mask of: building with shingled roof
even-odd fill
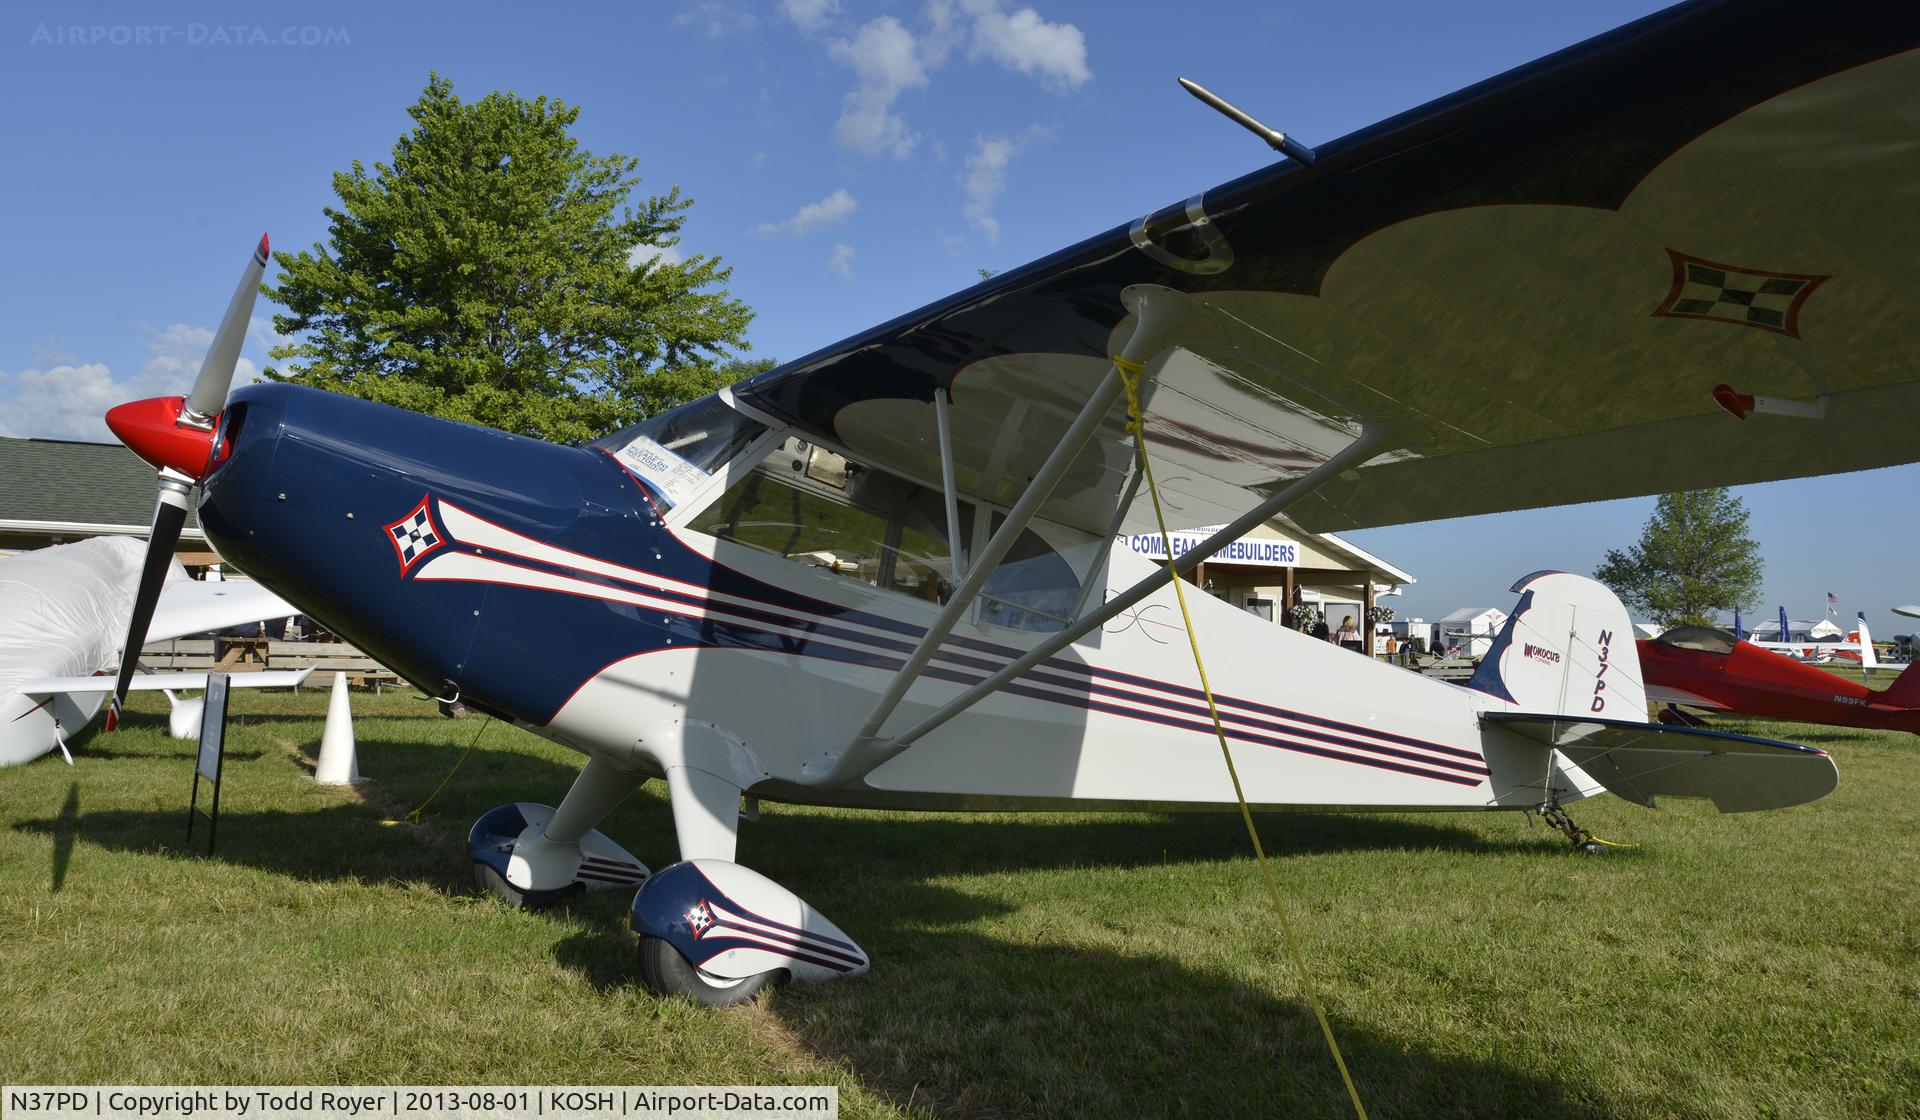
[[[121,444],[30,438],[0,438],[0,554],[25,551],[102,535],[147,536],[156,500],[155,471]],[[184,565],[204,565],[219,562],[208,547],[195,513],[190,512],[175,553]]]

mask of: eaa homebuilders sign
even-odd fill
[[[1272,567],[1293,567],[1299,564],[1300,549],[1296,542],[1280,539],[1247,537],[1234,540],[1213,556],[1208,561]],[[1166,544],[1158,533],[1125,535],[1119,540],[1134,552],[1163,563],[1167,557]],[[1169,533],[1169,538],[1175,558],[1195,548],[1221,526],[1213,526]]]

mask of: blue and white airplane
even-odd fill
[[[643,979],[712,1004],[742,1001],[771,980],[849,977],[870,964],[855,940],[784,887],[734,861],[743,798],[891,809],[1216,809],[1236,802],[1188,652],[1129,625],[1143,610],[1178,619],[1169,570],[1112,544],[1117,535],[1156,531],[1122,381],[1139,372],[1145,454],[1181,522],[1223,527],[1177,562],[1181,573],[1275,514],[1327,531],[1875,467],[1920,458],[1920,343],[1908,274],[1920,254],[1920,8],[1867,4],[1845,13],[1762,0],[1679,6],[1314,150],[1252,122],[1284,159],[587,447],[562,447],[286,384],[229,389],[233,357],[218,345],[189,395],[120,406],[113,428],[162,473],[153,554],[163,553],[195,490],[201,524],[221,556],[423,688],[581,751],[588,761],[558,805],[502,805],[472,827],[472,860],[496,891],[531,907],[586,888],[631,888]],[[1543,811],[1580,842],[1562,807],[1604,789],[1649,806],[1661,795],[1711,798],[1725,812],[1802,804],[1834,787],[1832,759],[1809,747],[1650,724],[1629,618],[1612,594],[1583,576],[1535,572],[1480,672],[1463,688],[1358,657],[1196,595],[1192,615],[1246,797],[1256,807]],[[681,861],[655,873],[595,828],[648,779],[667,783]],[[245,277],[227,325],[243,329],[264,254]],[[139,649],[145,590],[125,647]]]

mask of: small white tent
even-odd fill
[[[1844,640],[1846,631],[1831,618],[1816,620],[1788,619],[1788,635],[1784,638],[1780,637],[1777,618],[1758,621],[1749,628],[1748,636],[1759,641],[1833,641]]]
[[[1494,608],[1468,608],[1458,609],[1435,623],[1434,649],[1444,651],[1456,646],[1459,654],[1476,660],[1485,656],[1508,619],[1506,613]]]

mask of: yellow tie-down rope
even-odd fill
[[[1128,402],[1128,430],[1133,436],[1165,551],[1167,564],[1214,729],[1266,887],[1306,999],[1320,1027],[1359,1120],[1367,1120],[1367,1114],[1316,991],[1297,938],[1287,916],[1274,874],[1264,851],[1231,754],[1210,685],[1180,577],[1150,463],[1139,396],[1139,382],[1145,364],[1115,355],[1111,360],[1122,379]]]

